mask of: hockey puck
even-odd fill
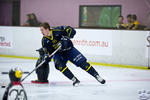
[[[5,88],[7,86],[2,85],[1,88]]]

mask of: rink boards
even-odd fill
[[[150,62],[148,54],[149,48],[148,46],[150,42],[148,37],[150,36],[150,32],[148,31],[143,31],[123,30],[114,30],[94,29],[76,29],[77,32],[75,36],[72,40],[76,48],[78,48],[88,59],[88,61],[96,63],[105,64],[123,65],[138,66],[145,68],[143,67],[148,67],[148,62]],[[42,35],[40,31],[39,27],[11,27],[1,26],[0,29],[0,55],[3,56],[11,56],[16,57],[33,58],[38,57],[38,53],[35,50],[41,47],[41,41]]]

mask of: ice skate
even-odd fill
[[[73,77],[72,81],[73,79],[73,86],[77,86],[75,87],[79,86],[80,82],[76,77]]]
[[[98,75],[95,76],[97,77],[95,77],[97,81],[101,83],[101,84],[105,84],[107,82],[105,80]]]

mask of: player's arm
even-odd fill
[[[70,26],[65,26],[64,29],[65,33],[64,31],[64,36],[67,36],[69,38],[73,38],[76,33],[76,30]]]
[[[71,41],[68,37],[62,37],[60,43],[61,47],[61,51],[65,51],[70,50],[73,46],[73,45]]]
[[[45,38],[43,38],[42,41],[42,47],[44,51],[45,55],[44,53],[43,60],[45,60],[45,64],[46,63],[50,62],[52,57],[50,57],[48,56],[52,53],[50,52],[53,52],[51,47],[49,47],[51,46],[47,44],[49,44],[47,39]]]
[[[55,27],[54,30],[58,31],[62,31],[63,32],[59,32],[62,34],[58,34],[69,38],[71,38],[69,39],[73,38],[76,33],[76,30],[70,26],[57,26],[59,27]]]

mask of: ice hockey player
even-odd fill
[[[47,63],[45,63],[39,67],[36,71],[37,77],[39,79],[31,81],[32,83],[43,84],[48,84],[48,80],[49,70],[49,64]],[[44,48],[41,48],[35,51],[38,51],[40,56],[39,57],[36,63],[36,68],[43,60],[43,58],[45,53],[43,49]]]
[[[73,63],[75,65],[81,68],[87,72],[95,78],[96,78],[96,80],[102,84],[106,83],[104,82],[106,81],[102,78],[100,76],[94,68],[88,63],[86,58],[74,47],[72,41],[69,39],[73,38],[76,33],[75,29],[69,26],[59,26],[52,29],[51,29],[49,24],[47,22],[43,23],[40,26],[41,33],[43,34],[42,42],[42,46],[44,49],[46,54],[44,55],[44,59],[46,62],[47,63],[51,61],[51,58],[48,56],[53,52],[60,46],[61,46],[61,48],[53,57],[55,65],[55,68],[60,71],[68,78],[73,81],[73,86],[78,86],[80,82],[73,74],[66,65],[67,61],[69,61]]]

